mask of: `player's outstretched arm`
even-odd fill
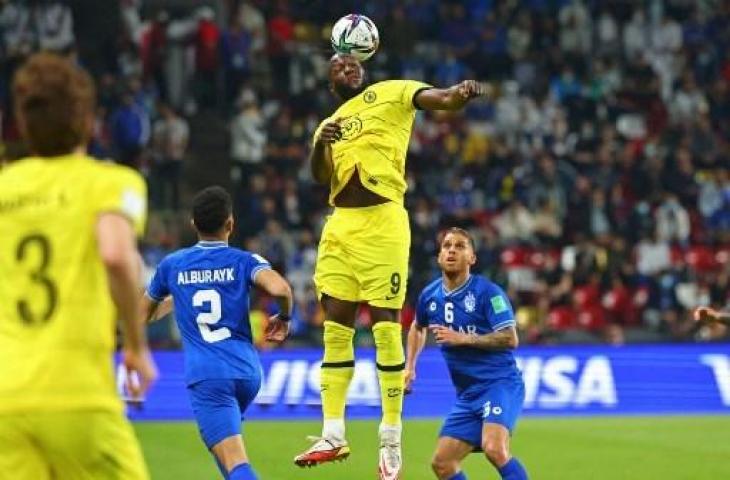
[[[140,303],[140,311],[145,323],[152,323],[164,317],[173,311],[173,301],[172,296],[167,296],[160,302],[153,299],[145,292],[142,296]]]
[[[336,119],[335,121],[329,122],[323,126],[316,139],[309,159],[311,172],[314,179],[321,184],[329,184],[333,171],[332,152],[331,145],[342,138],[342,134],[340,124],[340,119]]]
[[[139,378],[139,383],[128,381],[128,388],[132,396],[141,396],[158,374],[149,352],[144,327],[138,306],[140,267],[133,227],[127,218],[115,213],[106,213],[99,216],[96,227],[98,250],[108,276],[111,295],[119,315],[123,337],[123,360],[130,376],[136,374]]]
[[[420,326],[415,320],[411,325],[408,335],[407,344],[407,355],[405,373],[405,392],[409,394],[412,390],[412,385],[416,378],[416,366],[418,358],[425,345],[427,337],[427,327]]]
[[[452,111],[461,109],[472,99],[478,97],[485,97],[491,95],[492,89],[489,84],[472,80],[467,80],[446,89],[434,88],[430,88],[419,91],[414,98],[414,104],[421,109],[426,110],[448,110]]]
[[[486,335],[469,335],[455,331],[441,325],[434,325],[430,327],[435,337],[437,343],[452,346],[466,346],[478,348],[486,350],[507,350],[517,348],[519,341],[515,327],[507,327]]]
[[[718,323],[724,323],[730,326],[730,313],[726,312],[722,312],[708,307],[699,307],[694,311],[693,316],[696,321],[702,324],[711,323],[715,322]]]
[[[264,269],[257,273],[254,280],[255,285],[274,297],[279,308],[279,314],[270,317],[268,326],[265,337],[267,341],[278,342],[282,342],[287,336],[289,332],[289,320],[291,317],[293,305],[293,297],[291,288],[287,281],[276,271],[269,269]]]

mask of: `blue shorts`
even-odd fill
[[[485,382],[483,386],[474,386],[459,395],[455,404],[445,421],[440,432],[439,437],[452,437],[468,443],[474,446],[476,450],[481,450],[483,425],[488,422],[503,425],[511,434],[521,411],[525,396],[524,383],[520,377],[515,377]]]
[[[230,436],[241,434],[241,423],[244,418],[243,414],[258,393],[262,380],[258,377],[250,379],[215,379],[203,380],[188,386],[191,404],[201,436],[208,449],[210,449],[224,439]]]

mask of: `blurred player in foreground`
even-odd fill
[[[321,372],[323,428],[321,437],[312,437],[313,445],[294,460],[298,466],[311,466],[345,458],[351,453],[345,437],[345,413],[346,395],[354,370],[353,336],[356,313],[361,303],[369,304],[381,393],[383,415],[379,430],[380,441],[379,472],[381,480],[399,479],[401,467],[401,427],[404,357],[399,316],[405,298],[410,238],[408,215],[404,207],[406,154],[416,110],[459,110],[475,97],[487,94],[486,86],[473,81],[466,81],[446,89],[440,89],[421,82],[405,80],[393,80],[367,84],[364,68],[356,58],[346,55],[334,55],[330,62],[329,79],[331,92],[343,103],[332,115],[321,123],[316,131],[310,159],[312,174],[317,182],[330,185],[329,202],[335,208],[322,231],[314,279],[325,314],[324,331],[324,356]]]
[[[276,299],[280,313],[272,317],[266,333],[267,341],[280,342],[288,336],[290,315],[293,304],[290,286],[261,256],[227,246],[234,227],[231,198],[222,187],[208,187],[197,194],[193,200],[192,225],[200,238],[197,244],[170,254],[160,264],[142,300],[142,310],[148,322],[159,316],[158,305],[171,295],[185,355],[185,376],[192,406],[204,444],[213,454],[224,477],[233,480],[251,480],[256,478],[248,459],[241,434],[241,423],[245,411],[258,393],[261,383],[261,365],[253,343],[249,314],[249,291],[252,286],[259,287]]]
[[[694,320],[702,324],[723,323],[730,326],[730,313],[721,311],[715,310],[709,307],[700,307],[695,310],[693,314]]]
[[[442,271],[442,277],[429,284],[420,295],[417,306],[417,320],[412,324],[408,337],[407,350],[406,385],[409,390],[416,378],[416,363],[425,343],[428,329],[432,331],[446,361],[457,395],[457,401],[444,423],[432,462],[433,471],[440,480],[463,480],[467,478],[461,470],[461,462],[470,452],[482,450],[504,480],[524,480],[528,478],[525,469],[518,460],[510,455],[509,440],[524,401],[524,384],[512,352],[518,345],[513,309],[508,298],[500,287],[480,275],[472,275],[469,270],[476,261],[473,240],[467,231],[457,228],[450,228],[441,239],[438,263]]]
[[[116,391],[112,360],[115,343],[115,321],[119,317],[123,336],[122,361],[130,375],[127,389],[133,397],[140,397],[157,375],[144,336],[143,321],[137,309],[139,291],[140,265],[135,236],[143,232],[146,214],[146,187],[141,175],[125,167],[96,161],[85,154],[94,124],[96,91],[91,77],[68,60],[49,54],[36,54],[15,75],[12,91],[18,125],[32,155],[0,169],[0,396],[0,477],[23,480],[66,479],[148,479],[148,475],[136,437],[123,413],[123,405]]]

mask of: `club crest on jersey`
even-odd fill
[[[341,127],[342,136],[342,140],[348,140],[353,138],[359,135],[362,130],[362,120],[357,116],[347,118],[342,124]]]
[[[377,96],[374,91],[366,91],[363,96],[363,99],[365,103],[372,103],[376,100]]]
[[[476,298],[473,293],[469,291],[466,296],[464,302],[465,311],[470,313],[475,311],[476,305]]]
[[[431,302],[429,306],[429,310],[432,312],[436,311],[437,307],[436,302]]]

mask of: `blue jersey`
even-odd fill
[[[424,289],[419,298],[416,311],[418,324],[423,327],[430,325],[441,325],[460,332],[473,335],[484,335],[515,325],[514,313],[510,301],[502,289],[481,275],[470,275],[464,285],[450,292],[446,290],[440,278],[432,282]],[[498,379],[520,376],[511,350],[489,351],[472,347],[464,347],[442,346],[442,352],[445,359],[454,385],[458,393],[476,385]]]
[[[254,378],[260,375],[260,364],[257,353],[252,343],[252,335],[249,320],[249,291],[258,272],[264,269],[271,269],[270,264],[261,256],[230,247],[224,242],[209,242],[201,241],[193,247],[182,249],[167,256],[160,264],[146,292],[155,301],[161,301],[168,295],[172,295],[176,320],[181,333],[185,357],[185,377],[188,385],[207,379],[239,379]]]

